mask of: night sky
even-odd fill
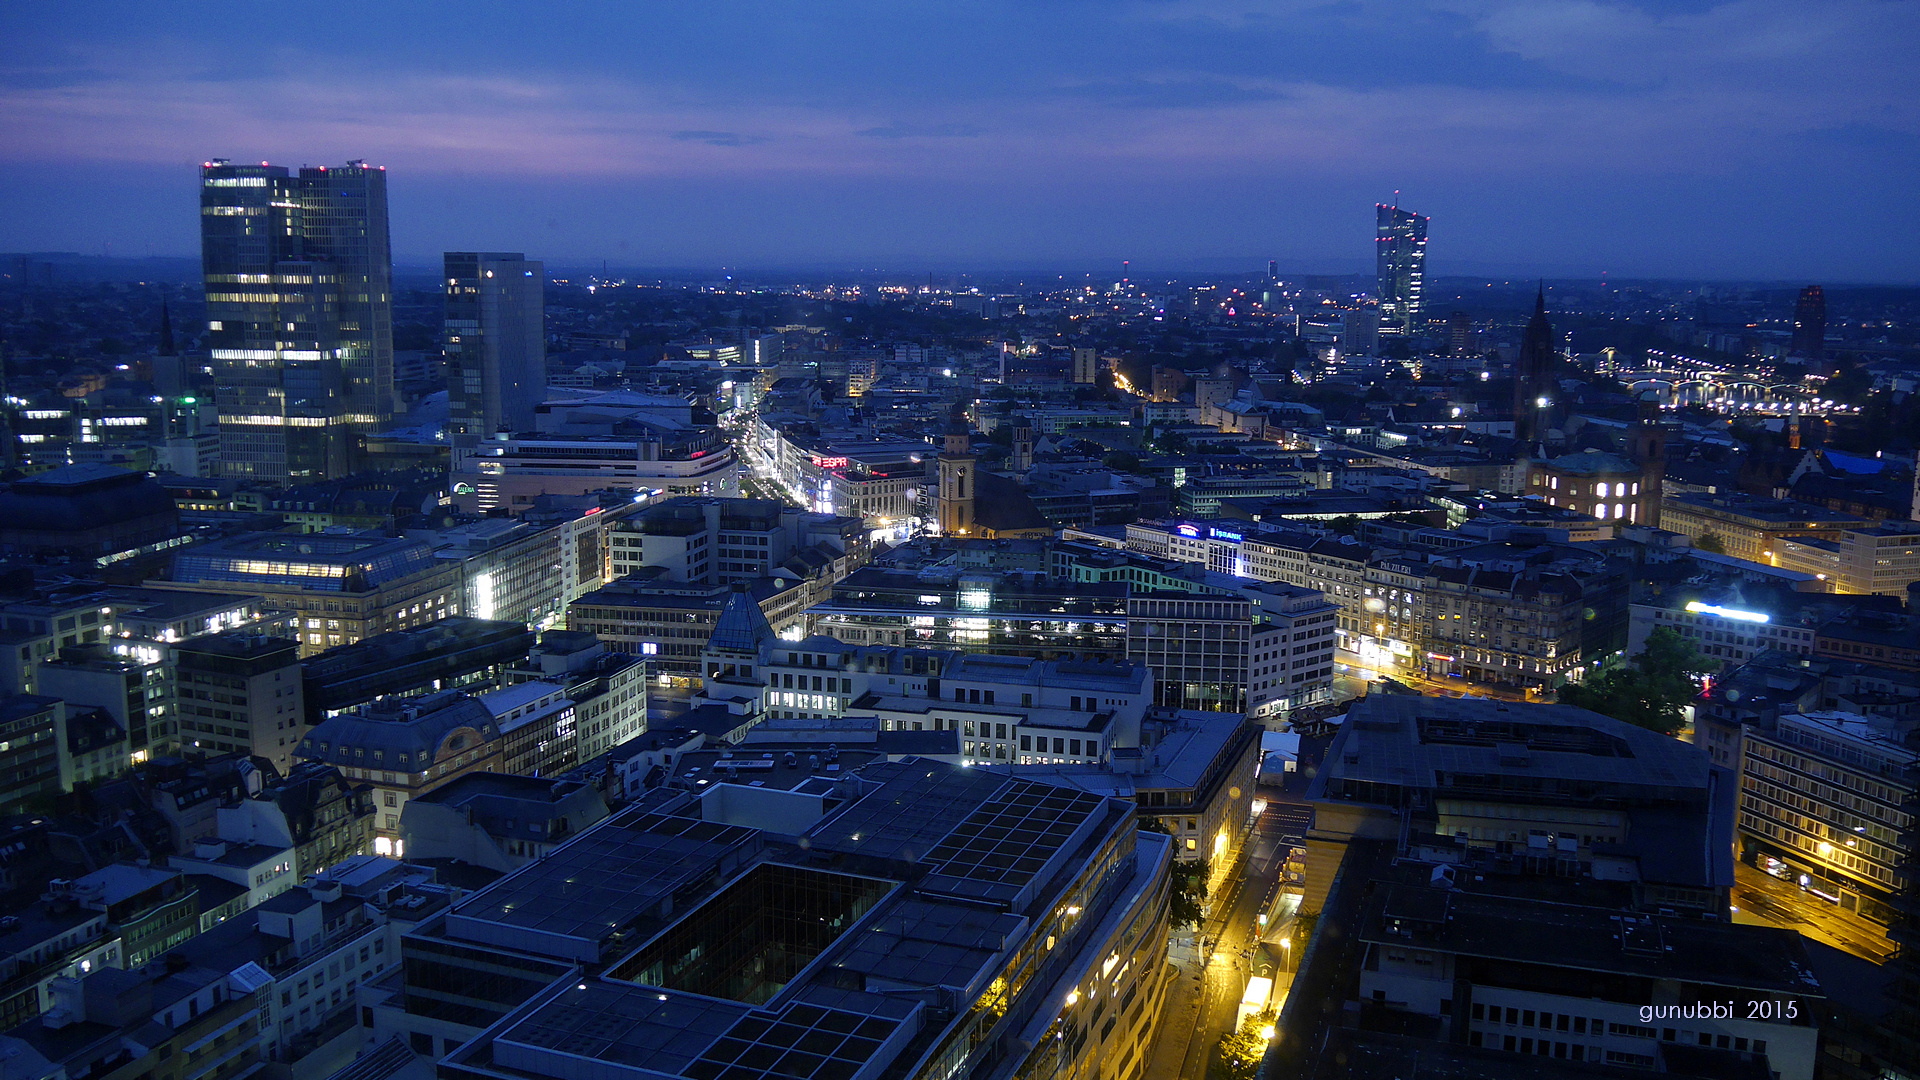
[[[1846,281],[1920,281],[1920,3],[1784,0],[1642,4],[1557,0],[1454,0],[1436,3],[1130,2],[518,4],[296,3],[7,3],[0,16],[0,249],[196,255],[196,164],[213,156],[299,166],[360,158],[389,167],[395,258],[429,263],[447,248],[523,250],[538,258],[660,267],[1106,268],[1130,257],[1138,268],[1368,269],[1374,202],[1393,198],[1432,217],[1431,274],[1544,273]]]

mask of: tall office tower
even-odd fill
[[[1822,286],[1812,285],[1802,289],[1796,303],[1790,349],[1791,355],[1822,359],[1826,324],[1826,309]]]
[[[1277,260],[1269,260],[1267,272],[1268,281],[1273,281],[1278,279],[1277,266]]]
[[[1391,333],[1411,333],[1423,310],[1424,268],[1429,218],[1395,206],[1377,204],[1376,258],[1382,330]]]
[[[1547,318],[1543,283],[1537,297],[1535,312],[1524,331],[1515,367],[1514,412],[1516,438],[1521,456],[1537,459],[1550,422],[1557,389],[1552,325]]]
[[[446,286],[445,333],[449,396],[448,436],[455,454],[472,449],[501,429],[529,433],[534,428],[534,409],[545,397],[544,264],[526,260],[522,253],[447,252],[443,258]]]
[[[1455,356],[1465,356],[1472,352],[1473,343],[1472,322],[1467,312],[1455,311],[1450,313],[1448,322],[1449,342],[1449,353]]]
[[[346,474],[356,466],[359,440],[393,415],[391,264],[384,169],[354,162],[342,167],[303,168],[294,176],[285,167],[237,165],[218,159],[203,165],[201,194],[203,257],[209,345],[216,375],[222,474],[231,477],[290,484]]]

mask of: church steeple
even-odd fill
[[[943,436],[943,447],[936,460],[937,487],[936,520],[941,534],[948,536],[967,536],[973,531],[975,517],[975,473],[977,463],[971,452],[971,435],[963,413],[957,407]]]
[[[1550,425],[1551,413],[1557,395],[1556,364],[1553,329],[1547,315],[1542,280],[1537,294],[1535,311],[1524,331],[1515,365],[1514,413],[1516,438],[1522,455],[1531,457],[1539,452]]]
[[[163,299],[157,355],[168,357],[177,355],[170,313],[167,303]]]

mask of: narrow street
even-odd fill
[[[1154,1050],[1145,1073],[1146,1080],[1204,1080],[1219,1042],[1232,1031],[1248,977],[1252,954],[1260,938],[1258,917],[1272,898],[1286,853],[1275,841],[1298,832],[1297,806],[1271,803],[1242,840],[1239,859],[1229,873],[1198,936],[1213,947],[1200,949],[1200,961],[1182,966],[1164,1009]]]

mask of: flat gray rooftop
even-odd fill
[[[448,918],[447,932],[450,937],[521,948],[546,955],[578,960],[600,960],[600,949],[642,919],[655,915],[681,888],[710,876],[729,853],[757,845],[759,834],[753,829],[640,810],[628,810],[458,904]]]
[[[701,1080],[851,1080],[890,1043],[896,1043],[920,1005],[870,994],[824,994],[820,1002],[792,1001],[773,1009],[613,982],[591,980],[563,990],[499,1033],[491,1045],[495,1062],[510,1069],[543,1076],[593,1075],[578,1072],[582,1057],[616,1067],[617,1071]]]

